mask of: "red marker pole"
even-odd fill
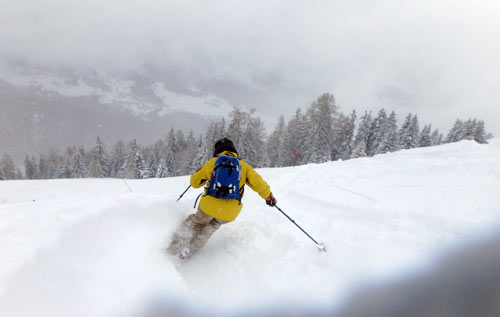
[[[294,160],[294,168],[296,165],[296,163],[299,151],[300,150],[296,149]]]

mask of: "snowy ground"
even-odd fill
[[[179,269],[162,253],[173,231],[193,209],[193,201],[200,191],[192,189],[176,204],[176,199],[188,184],[188,177],[142,180],[127,180],[131,193],[123,180],[107,179],[12,181],[0,181],[0,316],[140,316],[156,310],[197,314],[212,313],[229,314],[274,311],[332,311],[341,306],[352,291],[377,282],[400,278],[429,267],[443,254],[466,242],[480,239],[500,226],[500,139],[495,139],[485,146],[469,141],[430,148],[405,151],[368,158],[291,168],[263,169],[259,171],[271,186],[280,207],[315,238],[326,245],[328,253],[321,253],[312,242],[278,211],[265,205],[264,201],[247,188],[242,212],[235,222],[222,226],[205,247]]]

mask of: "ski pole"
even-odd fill
[[[186,189],[179,197],[177,200],[178,201],[182,198],[184,194],[188,191],[191,186],[190,184]]]
[[[301,227],[290,217],[280,208],[276,205],[273,205],[296,226],[305,234],[316,244],[320,251],[325,252],[326,252],[326,249],[324,245],[319,243],[309,234]]]
[[[125,180],[126,179],[122,178],[123,181],[126,185],[130,192],[132,192],[132,190],[128,184]]]

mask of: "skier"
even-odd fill
[[[177,257],[182,261],[186,260],[195,252],[204,246],[213,233],[222,225],[234,221],[242,208],[241,197],[242,199],[245,183],[263,198],[270,207],[276,206],[276,200],[271,192],[270,187],[256,171],[246,162],[238,158],[237,151],[232,141],[226,138],[216,140],[213,157],[195,172],[190,179],[191,187],[198,188],[205,184],[205,189],[203,193],[196,213],[192,214],[177,228],[167,249],[168,253]]]

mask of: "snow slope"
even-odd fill
[[[468,141],[431,148],[417,149],[353,160],[288,168],[263,169],[259,171],[271,186],[280,207],[315,238],[326,245],[328,253],[319,252],[313,243],[278,211],[266,206],[261,198],[247,188],[243,211],[235,222],[223,226],[200,252],[178,269],[163,252],[173,231],[193,209],[193,201],[200,191],[192,189],[176,204],[176,199],[188,184],[188,177],[142,180],[127,180],[131,193],[123,180],[111,179],[16,181],[0,181],[0,316],[141,316],[157,311],[199,315],[209,313],[232,314],[271,311],[332,311],[339,307],[353,290],[375,282],[403,277],[430,266],[438,256],[467,242],[480,239],[498,227],[500,219],[500,139],[493,139],[487,146]]]

